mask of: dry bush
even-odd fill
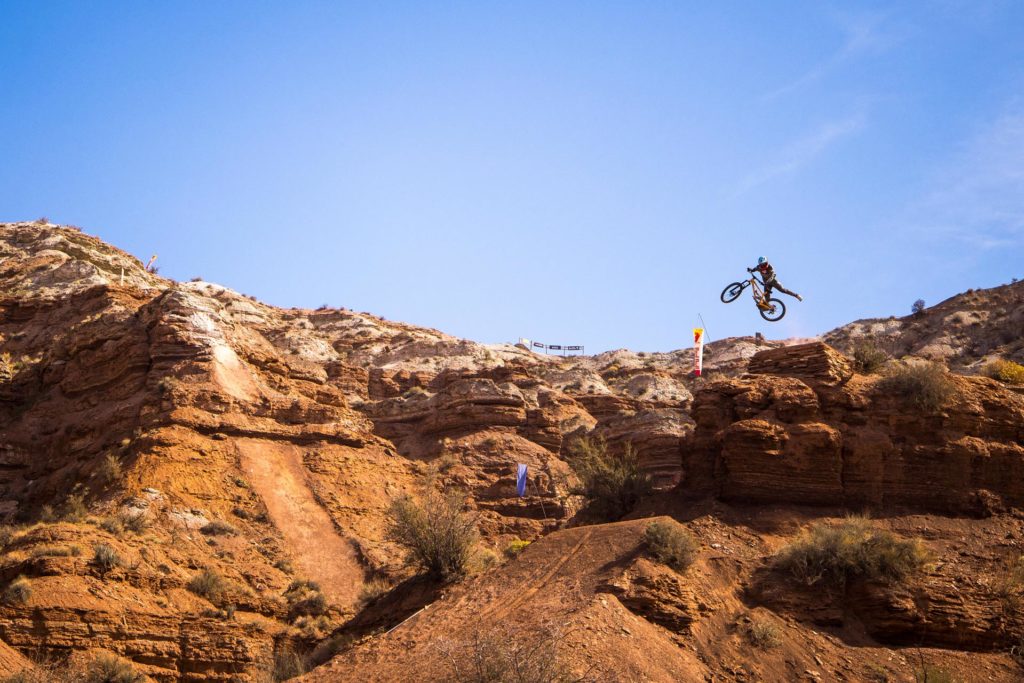
[[[298,580],[292,582],[284,594],[289,606],[289,619],[293,620],[301,616],[316,616],[326,614],[328,607],[326,599],[317,583],[309,580]]]
[[[764,621],[754,621],[745,630],[746,636],[750,643],[759,649],[766,650],[778,647],[782,642],[781,632],[779,628],[770,622]]]
[[[668,521],[656,521],[649,524],[645,529],[644,538],[648,551],[658,561],[669,566],[679,572],[684,572],[694,562],[697,552],[698,544],[686,528],[673,520]]]
[[[200,530],[203,534],[212,536],[225,535],[236,535],[240,532],[231,524],[221,520],[214,520],[203,526]]]
[[[991,378],[1008,384],[1019,385],[1024,384],[1024,366],[1015,362],[1002,359],[997,359],[985,365],[982,371],[984,375]]]
[[[555,626],[546,625],[536,629],[515,631],[508,627],[495,627],[490,630],[476,630],[468,640],[460,641],[447,639],[439,641],[436,646],[448,663],[449,673],[448,681],[452,683],[564,683],[594,680],[590,672],[582,676],[574,676],[559,656],[559,649],[566,634]]]
[[[82,551],[81,547],[76,545],[62,547],[58,546],[42,546],[35,548],[30,552],[30,556],[34,558],[51,557],[76,557],[81,555]]]
[[[228,582],[221,574],[214,570],[210,569],[205,569],[192,578],[187,585],[188,590],[195,594],[205,598],[216,605],[222,600],[224,595],[228,588]]]
[[[421,502],[406,496],[395,500],[389,511],[388,537],[407,551],[407,561],[429,575],[444,580],[449,580],[466,574],[472,554],[472,549],[478,537],[474,517],[463,511],[464,495],[453,491],[443,492],[430,492]]]
[[[273,680],[278,682],[287,680],[303,675],[307,670],[307,662],[303,657],[291,650],[286,649],[278,652],[275,655],[273,671]]]
[[[106,544],[99,543],[94,545],[94,551],[93,564],[97,566],[101,572],[105,574],[115,568],[123,565],[123,561],[115,549]]]
[[[31,596],[32,592],[31,586],[29,580],[23,576],[17,576],[7,587],[4,591],[2,596],[2,600],[5,604],[14,605],[26,603]]]
[[[882,350],[874,340],[870,338],[865,338],[860,340],[854,345],[853,352],[853,364],[856,371],[863,374],[873,374],[879,371],[889,359],[889,354]]]
[[[361,608],[373,602],[390,591],[393,587],[390,581],[382,578],[374,578],[369,581],[365,582],[361,588],[358,598],[358,603]]]
[[[868,519],[861,517],[850,517],[837,525],[814,524],[798,539],[783,549],[776,558],[776,565],[810,586],[820,582],[835,585],[845,585],[847,581],[857,578],[888,581],[900,581],[923,567],[928,562],[928,554],[919,539],[910,540],[902,539],[887,531],[873,528]]]
[[[929,361],[897,366],[877,384],[879,391],[899,396],[914,407],[923,410],[933,412],[945,406],[955,392],[955,386],[944,366]]]
[[[149,527],[149,518],[145,512],[138,512],[132,513],[124,511],[118,514],[118,519],[125,530],[138,534],[142,533]]]
[[[351,636],[344,634],[338,634],[324,640],[319,643],[313,650],[308,657],[308,663],[311,668],[322,665],[332,659],[337,655],[351,646],[354,642]]]
[[[131,664],[113,655],[105,654],[100,654],[82,668],[80,682],[85,683],[142,683],[147,679],[144,675],[135,671]]]
[[[88,515],[88,509],[84,501],[84,494],[80,493],[76,493],[68,496],[61,507],[59,518],[64,521],[73,522],[81,522],[85,520]]]
[[[640,470],[638,456],[631,444],[626,444],[621,453],[614,453],[602,438],[583,438],[576,441],[570,453],[569,463],[580,481],[580,487],[573,492],[587,499],[589,509],[605,519],[617,520],[632,510],[640,500],[651,491],[651,477]]]
[[[530,545],[531,541],[525,540],[513,539],[504,550],[506,557],[512,558],[517,556]]]
[[[122,475],[122,466],[119,459],[111,453],[107,453],[103,459],[97,471],[97,475],[101,483],[106,486],[113,484],[121,479]]]

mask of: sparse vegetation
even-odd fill
[[[388,537],[407,551],[408,561],[429,575],[444,580],[449,580],[465,574],[471,557],[471,550],[477,539],[475,519],[463,511],[464,495],[451,491],[443,492],[430,492],[421,502],[406,496],[395,500],[389,511]]]
[[[525,540],[515,539],[508,544],[504,551],[505,555],[510,558],[518,556],[523,550],[530,545],[531,541]]]
[[[771,622],[765,621],[753,621],[745,630],[746,636],[750,643],[759,649],[766,650],[778,647],[782,642],[781,632],[779,628]]]
[[[999,359],[986,364],[982,372],[986,376],[1008,384],[1019,385],[1024,384],[1024,366],[1015,362],[1003,359]]]
[[[107,453],[104,457],[97,471],[97,475],[100,481],[104,486],[108,486],[120,480],[122,476],[122,467],[118,458],[111,453]]]
[[[93,564],[97,566],[101,572],[105,574],[117,567],[122,566],[123,561],[119,554],[110,545],[99,543],[94,546],[94,551]]]
[[[658,561],[669,566],[679,572],[684,572],[694,561],[698,548],[697,543],[687,529],[677,522],[671,521],[656,521],[649,524],[645,529],[644,538],[648,551]]]
[[[17,576],[7,587],[4,591],[2,596],[3,602],[10,605],[23,604],[30,598],[32,591],[29,580],[23,576]]]
[[[238,530],[231,524],[221,520],[214,520],[203,526],[200,530],[204,535],[215,536],[228,535],[232,536],[238,534]]]
[[[311,668],[322,665],[353,644],[352,637],[344,634],[339,634],[326,639],[320,642],[309,655],[307,663]]]
[[[642,497],[651,491],[651,476],[641,471],[637,452],[627,443],[620,453],[614,453],[602,438],[582,438],[574,444],[569,462],[581,483],[575,492],[587,499],[589,508],[603,518],[614,520],[619,519],[633,509]]]
[[[212,603],[216,604],[220,603],[228,587],[228,583],[221,574],[214,570],[207,568],[202,571],[191,579],[187,585],[188,590],[201,597],[204,597]]]
[[[34,558],[51,557],[76,557],[82,555],[82,547],[75,545],[69,546],[43,546],[35,548],[31,551],[30,556]]]
[[[70,664],[66,662],[40,661],[33,662],[33,667],[1,678],[2,683],[141,683],[148,679],[143,675],[135,671],[130,663],[110,654],[101,654],[86,663]]]
[[[564,635],[558,628],[549,625],[529,632],[514,632],[506,627],[496,627],[489,631],[476,631],[468,641],[441,640],[436,646],[448,663],[451,676],[449,680],[459,683],[563,683],[592,680],[590,672],[582,677],[572,675],[568,668],[561,662],[558,651]]]
[[[144,675],[134,670],[130,663],[110,654],[100,654],[84,667],[81,679],[82,683],[142,683],[147,679]]]
[[[919,315],[923,313],[926,307],[926,302],[922,299],[917,299],[912,305],[911,312],[915,315]]]
[[[850,580],[857,578],[888,581],[900,581],[923,567],[928,561],[927,553],[921,541],[902,539],[887,531],[874,528],[868,519],[861,517],[850,517],[835,525],[815,523],[799,538],[782,550],[776,559],[776,566],[808,585],[819,584],[844,585]]]
[[[890,393],[901,397],[916,408],[926,411],[934,412],[942,408],[955,393],[955,385],[949,377],[948,371],[940,364],[929,362],[917,362],[897,366],[878,383],[878,389],[885,393]]]
[[[854,345],[853,352],[853,363],[856,371],[863,374],[873,374],[879,371],[889,359],[889,355],[879,347],[873,339],[869,338],[863,338]]]
[[[292,582],[284,594],[289,606],[289,618],[293,620],[301,616],[317,616],[325,614],[328,608],[326,599],[317,583],[309,580],[298,580]]]
[[[291,650],[286,649],[280,651],[275,654],[273,673],[274,680],[279,682],[288,680],[306,673],[307,669],[307,665],[304,658]]]
[[[80,493],[75,493],[68,496],[61,507],[60,516],[61,520],[75,523],[84,521],[88,515],[88,509],[84,501],[84,494]]]
[[[374,601],[380,597],[388,593],[392,588],[391,582],[382,578],[373,578],[362,585],[358,599],[360,606],[364,606]]]

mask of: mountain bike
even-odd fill
[[[786,313],[785,303],[775,297],[765,300],[763,288],[764,284],[752,273],[747,281],[731,283],[722,291],[720,299],[724,303],[729,303],[737,299],[749,285],[755,303],[762,318],[768,321],[774,322],[780,320]]]

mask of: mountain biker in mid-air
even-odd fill
[[[772,289],[774,288],[801,301],[803,300],[802,296],[785,288],[777,279],[774,269],[764,256],[758,257],[758,264],[753,268],[747,268],[748,273],[756,271],[761,275],[765,289],[763,297],[764,303],[769,300]]]

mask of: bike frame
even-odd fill
[[[749,281],[751,286],[753,299],[758,304],[762,302],[764,294],[760,281],[752,275]]]

